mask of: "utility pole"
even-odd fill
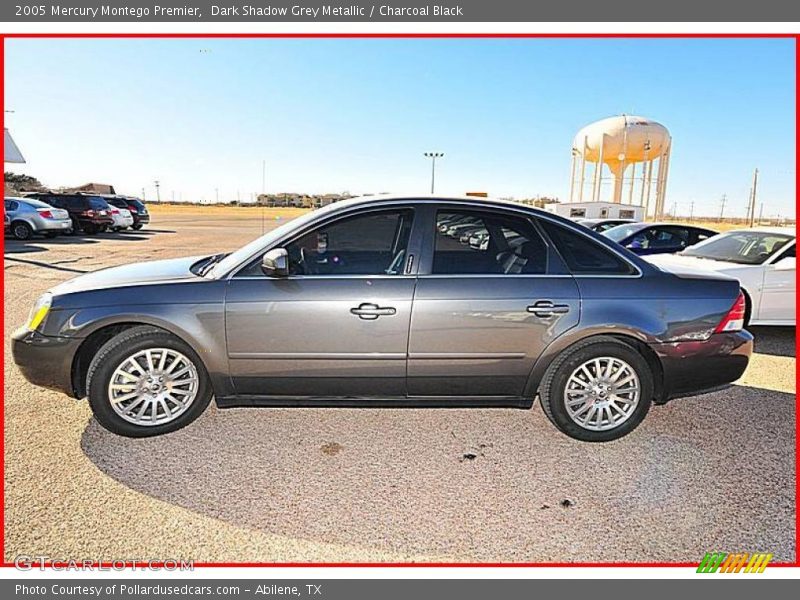
[[[266,172],[266,161],[265,158],[262,162],[262,189],[260,193],[265,194]]]
[[[751,195],[748,214],[749,223],[749,227],[753,228],[755,217],[755,207],[757,196],[758,172],[757,167],[754,171],[753,179],[753,183],[751,191]]]
[[[724,212],[725,206],[727,202],[727,198],[726,194],[723,194],[721,199],[720,220],[722,223]]]
[[[764,206],[762,201],[760,204],[759,212],[758,223],[761,224],[763,217],[763,210]]]
[[[431,182],[431,194],[434,194],[435,184],[435,169],[436,159],[444,156],[444,153],[434,152],[425,152],[424,156],[432,159]]]
[[[689,220],[691,223],[693,220],[693,215],[695,202],[693,200],[690,205],[690,209]]]
[[[219,191],[217,187],[215,187],[215,203],[218,204],[219,204]]]
[[[145,199],[145,189],[143,186],[142,191],[142,200],[144,203]]]
[[[160,203],[160,181],[155,179],[154,183],[156,192],[157,199],[157,203],[161,204]]]

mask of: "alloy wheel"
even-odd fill
[[[606,431],[616,428],[629,419],[634,412],[640,400],[641,388],[638,374],[628,363],[618,358],[606,356],[590,359],[575,369],[569,377],[563,395],[563,400],[569,417],[582,428],[593,431]]]
[[[114,371],[108,385],[108,397],[114,411],[125,420],[136,425],[145,426],[163,425],[174,420],[187,411],[197,396],[199,385],[198,371],[192,361],[183,354],[175,350],[167,348],[152,348],[139,351],[125,358]]]

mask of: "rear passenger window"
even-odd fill
[[[586,236],[542,219],[541,224],[554,244],[573,274],[604,275],[627,275],[635,273],[633,267],[610,250]]]
[[[547,272],[547,247],[531,223],[526,219],[497,213],[473,211],[439,211],[437,214],[433,274],[498,274],[503,275],[542,274]]]

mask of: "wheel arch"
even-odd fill
[[[160,330],[174,336],[190,347],[196,353],[209,376],[211,386],[215,393],[224,393],[226,390],[206,359],[207,352],[203,352],[191,335],[171,324],[140,316],[136,319],[119,317],[119,319],[98,324],[85,337],[73,357],[71,369],[71,379],[73,394],[76,398],[84,398],[87,392],[86,387],[86,382],[89,366],[95,355],[104,344],[124,331],[137,327],[145,326]]]
[[[612,338],[633,348],[644,357],[650,368],[653,376],[654,390],[654,401],[661,404],[664,400],[664,376],[663,367],[657,353],[647,344],[648,336],[642,332],[634,330],[621,331],[613,328],[595,328],[580,335],[572,335],[566,334],[552,343],[536,362],[529,376],[523,395],[528,398],[533,398],[537,395],[546,371],[555,358],[577,344],[596,338],[600,341],[604,338]]]

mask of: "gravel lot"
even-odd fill
[[[781,562],[795,559],[795,328],[754,328],[757,353],[743,379],[732,389],[653,408],[642,426],[625,439],[600,446],[575,442],[555,431],[537,406],[534,410],[209,409],[197,423],[173,435],[135,441],[111,435],[94,423],[86,403],[28,385],[11,362],[8,335],[23,322],[32,302],[48,287],[85,271],[129,262],[232,249],[257,236],[263,227],[259,210],[156,208],[152,226],[140,232],[28,242],[5,241],[5,560],[21,554],[111,560],[149,557],[223,561],[698,561],[708,550],[772,552]],[[275,225],[275,211],[267,213],[266,228]]]

